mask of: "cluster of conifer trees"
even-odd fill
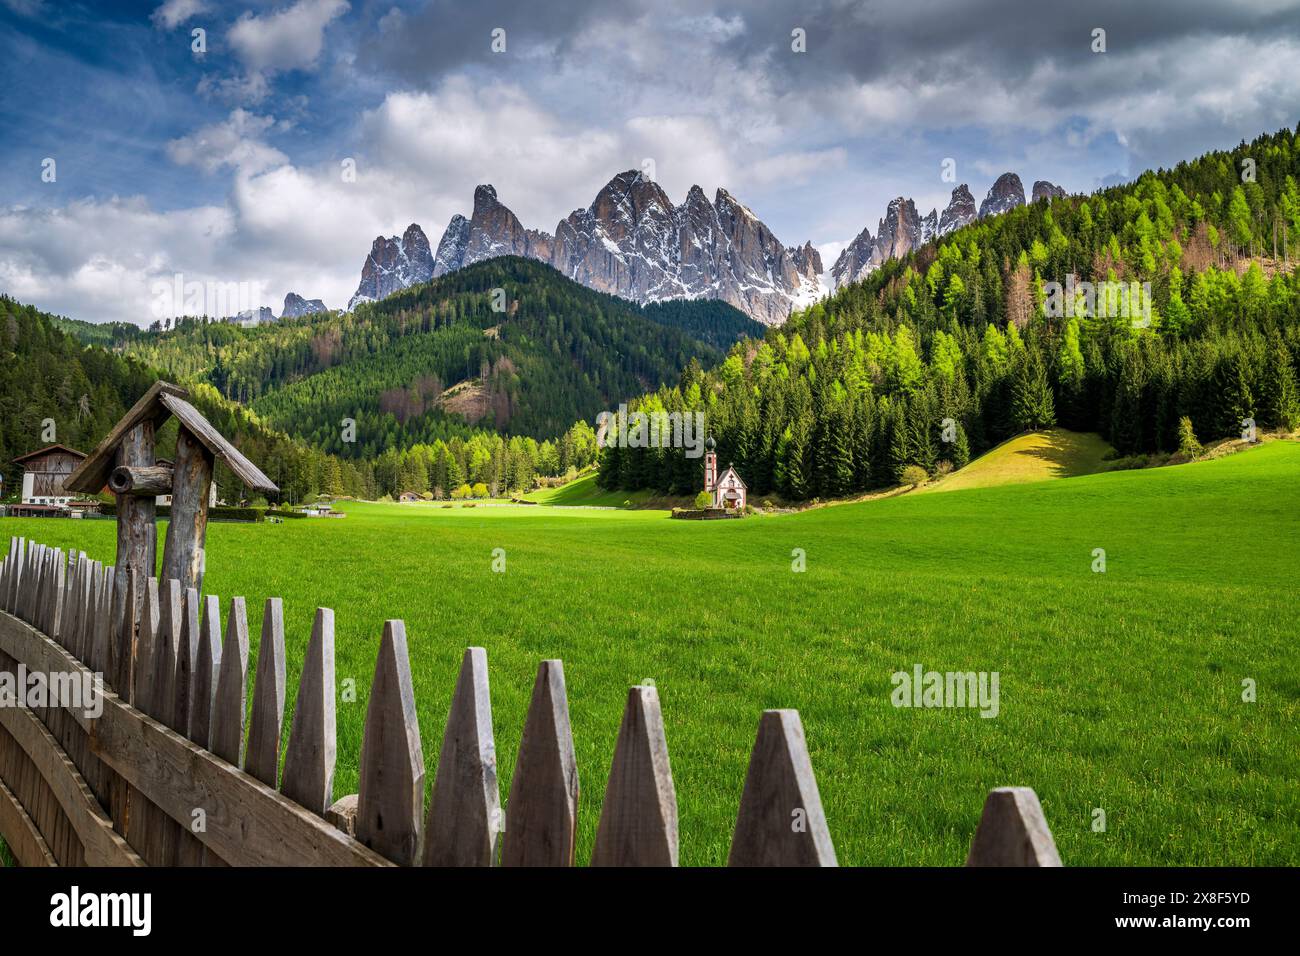
[[[884,267],[756,341],[738,343],[720,365],[706,372],[693,363],[678,382],[632,404],[641,411],[704,411],[723,466],[734,462],[753,494],[799,499],[842,495],[896,483],[909,465],[934,472],[955,467],[1017,433],[1054,425],[1099,432],[1124,456],[1176,451],[1183,417],[1202,440],[1240,435],[1248,418],[1262,428],[1290,430],[1300,425],[1296,383],[1300,370],[1300,189],[1300,153],[1294,132],[1285,130],[1091,196],[1041,201],[964,228]],[[691,494],[700,487],[701,465],[672,448],[608,448],[602,454],[599,481],[604,486]],[[1075,292],[1066,311],[1047,309],[1047,283],[1073,279],[1138,285],[1142,311],[1116,310],[1114,300]]]

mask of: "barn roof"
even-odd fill
[[[63,483],[65,489],[93,493],[104,487],[109,473],[115,465],[117,448],[133,428],[147,421],[152,421],[156,430],[172,415],[216,458],[224,462],[246,486],[255,491],[276,492],[278,487],[227,440],[187,401],[188,391],[170,383],[159,381],[154,384],[114,427],[109,434]]]
[[[11,461],[16,464],[20,464],[26,461],[45,455],[49,453],[58,451],[66,453],[82,459],[87,458],[86,454],[70,447],[60,444],[52,444],[45,447],[15,458]]]

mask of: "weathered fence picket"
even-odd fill
[[[287,691],[283,603],[267,599],[252,688],[246,601],[231,598],[223,640],[220,600],[191,587],[103,564],[87,556],[13,538],[0,564],[0,669],[102,677],[100,713],[52,699],[48,706],[0,708],[0,833],[22,865],[305,865],[566,866],[575,864],[579,784],[563,666],[557,659],[539,662],[504,811],[501,807],[486,649],[471,646],[463,655],[426,804],[426,775],[403,621],[385,622],[370,689],[360,759],[358,793],[332,799],[337,752],[334,611],[316,609],[281,765],[280,751]],[[836,866],[837,861],[798,711],[769,709],[760,716],[728,855],[729,866]],[[678,811],[659,690],[640,684],[628,690],[591,853],[592,866],[675,866],[679,859]],[[967,866],[1061,866],[1039,799],[1030,788],[1012,787],[990,791],[970,845]]]
[[[498,841],[502,825],[489,691],[486,649],[472,646],[465,651],[447,721],[424,830],[424,866],[493,866],[497,863]]]
[[[238,768],[244,767],[242,746],[247,698],[247,676],[249,649],[247,617],[244,598],[236,597],[231,600],[225,642],[222,648],[218,681],[213,703],[210,750],[219,757]]]
[[[334,615],[331,609],[317,608],[311,638],[305,657],[282,773],[281,791],[285,796],[317,814],[324,815],[333,800],[333,782],[336,758],[336,695],[334,671]]]
[[[510,788],[508,806],[511,820],[504,833],[501,860],[502,866],[573,866],[575,859],[579,778],[569,716],[563,668],[560,660],[544,660],[539,665]]]
[[[369,698],[360,761],[359,787],[355,828],[357,840],[399,865],[413,865],[418,858],[423,802],[425,770],[413,692],[404,623],[398,619],[385,622]]]
[[[245,771],[275,789],[278,785],[278,768],[286,690],[286,668],[282,603],[280,598],[269,598],[265,605],[245,755]]]
[[[603,803],[591,862],[592,866],[676,866],[678,862],[678,827],[676,797],[671,772],[659,696],[655,686],[636,685],[630,688]]]

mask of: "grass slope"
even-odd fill
[[[592,473],[557,487],[538,489],[521,496],[526,500],[554,506],[622,507],[626,505],[639,506],[651,500],[653,493],[649,490],[626,491],[601,489],[596,483],[596,475]]]
[[[923,491],[949,491],[1017,484],[1097,473],[1104,468],[1104,456],[1112,450],[1110,445],[1097,434],[1073,432],[1058,427],[1046,431],[1023,434],[1002,443],[936,484],[924,487]]]
[[[963,862],[988,789],[1009,783],[1035,787],[1067,865],[1300,864],[1300,660],[1295,651],[1295,590],[1300,571],[1300,444],[1277,442],[1230,458],[1170,468],[938,495],[909,495],[797,514],[729,522],[679,522],[646,510],[585,511],[527,506],[444,510],[349,504],[347,519],[210,527],[207,583],[214,594],[247,596],[255,642],[265,597],[284,597],[292,693],[316,605],[337,608],[337,676],[357,681],[358,701],[340,702],[337,795],[355,792],[366,696],[384,618],[407,621],[419,719],[431,773],[464,646],[488,648],[502,797],[506,796],[537,662],[546,656],[564,659],[581,783],[579,860],[590,854],[627,686],[653,677],[661,692],[679,806],[683,864],[724,864],[757,720],[764,707],[798,707],[841,864],[951,864]],[[1000,714],[985,720],[972,710],[895,709],[889,675],[918,663],[933,670],[999,671]],[[0,531],[113,557],[113,523],[3,519]],[[491,573],[494,547],[507,551],[507,572]],[[794,548],[807,551],[807,572],[790,570]],[[1245,678],[1257,682],[1258,702],[1240,699]],[[1092,832],[1093,808],[1106,810],[1107,830]],[[1095,548],[1106,550],[1107,573],[1092,572]]]

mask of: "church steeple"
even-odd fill
[[[704,491],[712,493],[716,487],[718,475],[717,470],[716,441],[710,435],[705,442],[706,453],[705,460]]]

